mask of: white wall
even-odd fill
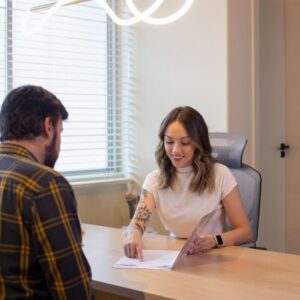
[[[256,153],[257,143],[258,101],[257,88],[259,75],[258,66],[258,57],[257,53],[258,47],[258,13],[257,0],[228,0],[228,86],[228,132],[240,134],[246,137],[248,142],[244,154],[243,161],[255,167],[257,164]]]
[[[186,15],[176,22],[165,26],[153,26],[145,24],[136,25],[137,35],[137,77],[138,89],[137,93],[138,105],[138,134],[137,139],[138,169],[139,181],[142,182],[146,174],[156,167],[154,153],[158,140],[157,136],[160,123],[164,117],[171,109],[181,105],[189,105],[199,110],[207,121],[210,131],[222,131],[227,130],[227,63],[226,0],[196,0]],[[161,9],[160,13],[165,16],[174,11],[175,4],[184,2],[172,0]]]

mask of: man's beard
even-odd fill
[[[57,133],[55,132],[52,139],[50,143],[46,148],[45,158],[44,165],[48,166],[49,167],[54,168],[54,166],[58,157],[58,153],[57,153],[55,148],[57,137]]]

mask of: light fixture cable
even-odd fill
[[[108,4],[106,0],[60,0],[56,2],[38,6],[27,10],[24,16],[22,30],[26,35],[30,35],[35,33],[42,28],[52,15],[56,13],[62,6],[66,6],[70,5],[89,1],[93,1],[103,8],[112,20],[117,24],[121,26],[130,26],[135,24],[139,22],[143,22],[154,25],[164,25],[173,22],[184,15],[190,8],[195,0],[185,0],[185,3],[174,13],[166,17],[158,18],[149,17],[156,11],[157,11],[164,1],[165,0],[156,0],[155,2],[142,12],[138,10],[132,0],[126,0],[126,3],[130,11],[133,15],[133,17],[126,19],[122,19],[118,17]],[[30,30],[28,24],[34,12],[44,11],[45,9],[50,11],[32,28]]]

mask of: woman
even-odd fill
[[[207,251],[211,248],[225,246],[236,245],[252,241],[252,229],[242,202],[237,184],[229,169],[225,166],[214,161],[212,157],[207,125],[199,112],[188,106],[174,108],[166,117],[161,124],[159,134],[160,141],[155,154],[159,169],[149,173],[144,182],[139,203],[127,231],[127,240],[123,250],[128,257],[135,257],[142,260],[143,256],[142,236],[153,212],[156,209],[162,222],[171,235],[180,238],[188,238],[191,233],[201,218],[210,213],[209,225],[205,233],[199,234],[189,249],[187,254],[194,254]],[[232,226],[232,230],[226,232],[225,221],[225,213]]]

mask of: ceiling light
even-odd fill
[[[175,21],[184,15],[189,9],[192,5],[194,0],[185,0],[184,4],[174,13],[168,16],[160,18],[155,18],[150,16],[156,11],[157,11],[164,1],[165,0],[157,0],[151,5],[143,11],[138,10],[133,1],[134,0],[126,0],[126,3],[133,17],[126,19],[119,18],[109,5],[108,5],[106,0],[59,0],[59,1],[38,6],[32,8],[27,11],[24,17],[23,24],[23,31],[27,34],[31,34],[35,33],[48,21],[50,17],[54,14],[63,6],[67,6],[71,5],[85,2],[89,1],[93,1],[97,3],[101,7],[102,7],[112,20],[117,24],[121,26],[128,26],[133,25],[139,22],[143,22],[154,25],[163,25],[168,24]],[[31,18],[33,13],[40,12],[43,11],[48,11],[34,27],[28,30],[28,24]]]

